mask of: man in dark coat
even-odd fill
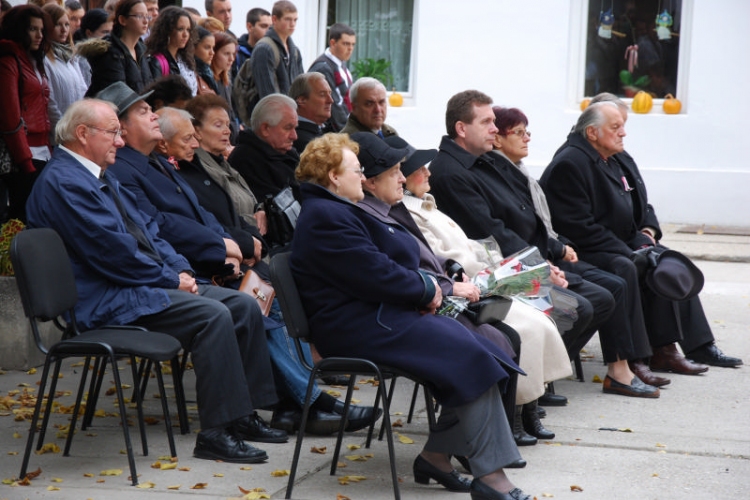
[[[548,199],[554,224],[576,243],[582,256],[589,262],[624,278],[637,290],[639,282],[636,266],[631,259],[634,250],[651,247],[660,253],[666,249],[658,244],[661,232],[653,207],[648,202],[645,185],[634,161],[624,150],[625,122],[627,118],[627,107],[619,100],[596,103],[582,114],[564,146],[559,150],[540,180]],[[724,355],[716,345],[698,296],[679,302],[673,302],[656,294],[651,288],[640,283],[643,307],[648,333],[654,352],[651,362],[652,369],[693,374],[708,369],[702,365],[700,370],[690,360],[715,366],[739,366],[742,360]],[[675,344],[678,340],[688,359],[683,358]]]
[[[247,12],[246,19],[246,23],[247,33],[240,36],[238,40],[236,58],[232,66],[232,79],[233,81],[245,61],[251,57],[253,49],[259,40],[265,36],[267,31],[271,25],[271,13],[262,8],[252,8]]]
[[[266,453],[245,443],[254,418],[253,404],[275,396],[272,384],[270,393],[264,389],[270,372],[267,352],[257,340],[264,342],[261,315],[257,308],[234,309],[234,305],[253,306],[252,300],[234,296],[224,289],[196,284],[190,263],[158,235],[158,228],[152,218],[138,210],[135,197],[105,169],[115,161],[116,149],[123,146],[116,108],[107,102],[92,100],[73,103],[57,126],[59,147],[37,182],[28,203],[30,227],[50,227],[59,233],[70,255],[79,297],[76,307],[77,320],[87,329],[108,325],[138,325],[174,336],[193,353],[201,430],[196,439],[195,457],[232,462],[261,462],[267,459]]]
[[[345,125],[352,108],[349,91],[353,83],[353,78],[346,64],[352,55],[356,41],[356,35],[353,29],[344,23],[334,23],[329,30],[328,47],[323,54],[318,57],[309,68],[308,72],[318,72],[324,75],[333,93],[334,100],[330,120],[330,129],[335,132],[341,131]]]
[[[136,196],[138,208],[157,222],[160,236],[180,250],[196,270],[200,282],[209,285],[213,275],[230,276],[238,274],[243,257],[237,244],[209,212],[203,210],[189,185],[176,172],[173,165],[152,154],[158,142],[162,137],[156,116],[142,98],[119,81],[100,93],[99,97],[116,105],[119,110],[120,125],[126,138],[126,146],[118,151],[117,158],[109,171]],[[259,408],[270,407],[278,402],[263,326],[252,332],[253,359],[245,359],[246,377],[251,381],[252,401]],[[221,293],[226,295],[222,302],[236,318],[260,313],[257,303],[251,298],[242,293],[227,289]],[[245,438],[263,442],[286,442],[287,434],[270,428],[255,412],[246,429]],[[237,324],[238,336],[246,326]]]
[[[333,102],[331,88],[323,74],[315,72],[309,72],[297,77],[290,88],[289,96],[297,103],[298,124],[296,129],[297,138],[294,142],[294,148],[301,154],[309,142],[324,133],[324,127],[331,116]]]
[[[265,200],[267,195],[274,196],[290,185],[295,192],[295,198],[299,199],[297,195],[298,184],[295,178],[294,172],[299,162],[299,155],[293,145],[297,138],[296,129],[298,122],[296,111],[297,105],[291,98],[280,94],[272,94],[262,99],[253,110],[251,121],[251,128],[240,132],[237,145],[228,159],[230,165],[241,174],[259,201]]]
[[[384,122],[387,118],[387,95],[385,86],[379,81],[371,77],[361,77],[350,87],[350,94],[352,105],[352,111],[344,127],[341,132],[352,134],[356,132],[372,132],[382,138],[398,135],[397,130]]]

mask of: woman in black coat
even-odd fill
[[[99,92],[114,82],[123,81],[137,93],[141,93],[144,88],[152,82],[153,78],[145,56],[146,48],[140,37],[148,30],[149,17],[145,3],[141,0],[121,0],[116,7],[112,32],[102,38],[108,44],[95,44],[86,54],[91,67],[91,84],[85,96],[93,97]]]
[[[321,355],[360,357],[402,369],[430,382],[434,395],[443,407],[437,427],[439,431],[432,430],[424,449],[414,462],[415,479],[422,483],[436,480],[450,489],[471,492],[472,499],[527,500],[531,498],[511,483],[501,468],[520,458],[504,412],[498,387],[504,387],[509,377],[505,369],[520,370],[508,356],[484,338],[474,334],[453,319],[433,314],[443,298],[434,276],[419,270],[419,249],[415,239],[401,225],[385,223],[356,206],[363,196],[361,180],[363,170],[355,154],[360,148],[345,135],[328,134],[311,142],[303,153],[296,176],[301,181],[302,209],[295,231],[290,262],[309,320],[312,339]],[[406,153],[383,144],[383,153],[364,168],[396,169]],[[476,479],[470,485],[453,470],[447,457],[448,453],[467,456]]]

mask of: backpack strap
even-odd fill
[[[160,53],[158,53],[154,55],[155,59],[159,62],[161,71],[163,76],[169,75],[170,71],[169,64],[164,54]]]

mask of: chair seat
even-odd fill
[[[182,347],[179,341],[175,338],[166,334],[150,331],[145,331],[138,329],[99,329],[86,331],[75,337],[63,341],[54,348],[57,352],[68,350],[60,344],[70,344],[69,348],[80,352],[82,345],[96,343],[103,343],[111,346],[115,354],[122,354],[133,355],[159,361],[168,361],[175,357]]]

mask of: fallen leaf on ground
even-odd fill
[[[573,492],[583,492],[583,488],[577,485],[571,485],[569,489]]]
[[[367,479],[366,476],[350,475],[352,476],[342,476],[338,478],[338,482],[342,485],[346,485],[350,483],[351,482],[356,482],[354,483]]]
[[[660,443],[656,443],[656,447],[661,448],[665,448],[668,447],[664,444]]]
[[[282,477],[287,476],[290,474],[290,470],[284,470],[278,469],[271,472],[271,476],[274,477]]]
[[[391,425],[394,429],[395,428],[403,427],[403,423],[401,419],[399,419],[394,422],[393,421]]]
[[[47,453],[58,453],[61,451],[58,445],[54,443],[47,443],[43,445],[41,449],[36,451],[35,453],[39,455],[41,455]]]
[[[323,446],[324,447],[318,447],[315,446],[311,447],[311,453],[321,454],[325,454],[327,450],[327,447]]]
[[[361,446],[359,445],[353,444],[349,444],[348,446],[347,444],[347,449],[349,449],[351,451],[356,450],[361,448]]]
[[[84,472],[83,477],[94,477],[94,474],[92,473],[85,473]]]
[[[109,469],[107,470],[103,470],[100,472],[100,476],[119,476],[123,473],[123,469]]]
[[[37,470],[30,472],[27,473],[24,479],[27,479],[32,480],[39,476],[42,472],[42,468],[38,468]]]
[[[207,485],[207,483],[196,483],[196,484],[190,487],[190,489],[197,489],[195,490],[202,489],[206,489]]]
[[[341,392],[329,389],[329,390],[324,391],[331,396],[338,399],[339,398],[341,397]]]
[[[224,477],[224,474],[222,473],[215,473],[214,472],[213,477]]]
[[[249,466],[243,466],[239,468],[239,470],[246,471],[253,470],[253,468]]]
[[[179,490],[181,486],[181,485],[177,484],[179,485],[173,485],[167,486],[167,489],[170,490]]]
[[[151,489],[155,487],[155,483],[154,483],[150,481],[146,481],[148,482],[141,483],[136,486],[137,488],[144,489]]]
[[[592,383],[601,383],[603,382],[601,378],[597,375],[594,375],[592,379]]]
[[[550,493],[544,493],[543,492],[542,497],[546,498],[550,498],[554,497],[554,495]]]
[[[26,373],[30,375],[33,375],[37,373],[37,369],[33,367],[26,372]]]
[[[347,464],[343,462],[337,462],[337,467],[339,468],[343,468],[347,467]]]
[[[398,439],[401,443],[406,444],[413,444],[414,442],[414,440],[406,436],[400,434],[396,434],[398,435]]]
[[[349,455],[345,456],[345,458],[351,461],[360,461],[365,462],[369,459],[364,455]]]
[[[189,467],[181,467],[177,469],[180,471],[189,471],[192,469]]]
[[[349,497],[345,496],[346,495],[337,494],[336,500],[350,500]]]
[[[59,483],[63,482],[63,479],[59,478],[51,478],[51,482]]]
[[[18,455],[18,451],[11,451],[7,453],[7,454],[11,456],[15,456]]]
[[[50,486],[47,487],[48,492],[49,491],[60,491],[60,489],[59,487],[50,485]]]

